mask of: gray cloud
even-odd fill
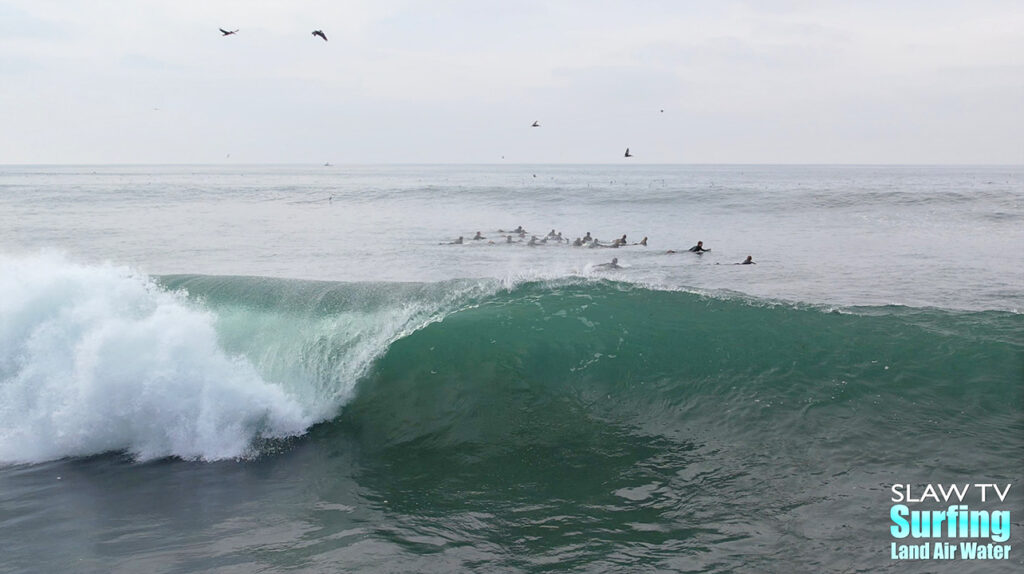
[[[103,0],[81,6],[45,0],[10,0],[0,5],[0,121],[8,137],[0,139],[0,162],[221,162],[230,152],[233,162],[498,162],[615,162],[628,144],[639,162],[1022,163],[1024,80],[1024,12],[1013,2],[954,3],[699,2],[353,2],[342,5],[324,0],[274,4],[141,1],[131,5]],[[326,29],[330,42],[309,37],[313,27]],[[222,39],[219,26],[241,29],[238,35]],[[544,122],[541,130],[525,129],[536,118]]]

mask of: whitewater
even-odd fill
[[[1019,167],[824,166],[501,166],[5,166],[0,169],[0,530],[13,547],[0,571],[46,569],[191,571],[225,569],[409,571],[843,570],[933,569],[936,565],[888,562],[886,484],[987,479],[1019,483],[1024,445],[1024,331],[1020,247],[1024,242],[1024,171]],[[589,233],[606,243],[626,233],[625,247],[587,248],[544,239],[552,230],[571,240]],[[992,564],[957,563],[957,571],[992,571]],[[699,240],[712,251],[699,255],[685,251]],[[621,269],[600,267],[615,257]]]

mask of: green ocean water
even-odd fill
[[[983,297],[956,288],[973,270],[956,255],[945,268],[907,263],[906,252],[887,252],[811,277],[766,256],[754,267],[733,267],[733,253],[681,259],[633,247],[613,252],[628,266],[612,274],[579,265],[599,256],[553,245],[537,255],[522,246],[442,246],[432,234],[409,252],[390,251],[386,239],[349,280],[251,274],[145,273],[136,267],[45,253],[0,257],[0,572],[165,572],[1013,572],[1019,570],[1024,462],[1024,320],[1015,308],[1021,290],[1011,271],[988,265],[971,280]],[[1007,501],[981,501],[974,489],[964,501],[971,509],[1010,510],[1009,561],[899,561],[890,559],[892,484],[1012,484]],[[870,276],[843,282],[873,260],[882,289],[895,291],[932,272],[906,299],[955,304],[876,304]],[[969,221],[995,220],[998,238],[1015,238],[1010,216],[992,217],[1015,201],[1000,194],[991,210],[958,195]],[[947,201],[900,192],[883,200],[885,216],[907,222],[931,200],[946,210]],[[447,279],[412,267],[417,259],[481,271]],[[831,280],[840,301],[763,296],[764,291],[811,294]],[[324,253],[300,255],[283,244],[285,265],[314,270]],[[194,252],[194,268],[230,267],[221,253]],[[805,233],[796,218],[758,221],[757,226],[781,225],[776,236]],[[510,261],[545,266],[542,273],[503,274]],[[842,198],[824,194],[852,223],[837,235],[861,225]],[[906,244],[924,245],[919,228],[906,231]],[[134,236],[127,230],[119,240],[105,234],[96,249]],[[137,251],[129,240],[118,252],[130,260]],[[779,198],[765,193],[758,204],[767,210]],[[565,258],[579,273],[552,269]],[[411,212],[431,201],[413,198]],[[483,197],[503,195],[481,186]],[[734,288],[748,281],[754,294]],[[215,233],[200,223],[196,235]]]
[[[1016,484],[1022,476],[1021,316],[1004,312],[958,312],[894,307],[835,310],[649,289],[606,280],[538,282],[512,286],[344,284],[231,277],[175,276],[160,282],[211,310],[227,350],[248,357],[269,380],[316,382],[293,393],[315,406],[344,400],[339,416],[325,418],[300,437],[262,440],[247,463],[161,460],[135,465],[111,455],[11,469],[3,475],[4,491],[20,502],[5,506],[4,535],[17,548],[6,564],[29,571],[32,564],[26,522],[64,516],[66,529],[86,527],[72,509],[85,503],[100,506],[95,547],[74,549],[55,539],[46,543],[63,564],[85,555],[85,570],[130,569],[153,559],[164,571],[341,568],[356,571],[656,571],[855,571],[907,569],[887,560],[889,484],[991,480]],[[420,300],[418,328],[395,338],[363,370],[355,389],[340,389],[338,377],[366,330],[325,339],[322,323],[357,310],[380,318]],[[992,572],[991,563],[957,565],[964,571]],[[213,553],[208,541],[227,536],[229,546]],[[13,517],[46,499],[49,510]],[[56,473],[62,480],[40,487],[40,477]]]

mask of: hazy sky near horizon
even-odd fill
[[[159,0],[107,1],[0,0],[0,163],[622,163],[1024,163],[1024,1],[821,2],[817,1],[491,1],[487,0],[381,1],[297,0],[291,2]],[[222,38],[218,27],[240,31]],[[329,42],[310,35],[322,28]],[[635,158],[622,158],[627,145]]]

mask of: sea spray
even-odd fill
[[[431,284],[355,283],[221,276],[180,275],[159,277],[160,283],[167,288],[183,292],[216,314],[216,327],[222,346],[230,353],[248,357],[264,377],[275,381],[307,407],[317,421],[330,419],[352,398],[357,385],[373,364],[394,342],[457,311],[471,307],[501,289],[503,284],[496,281],[461,280]]]
[[[28,462],[122,450],[141,460],[170,456],[208,460],[249,455],[253,439],[291,436],[302,432],[315,420],[288,393],[261,378],[248,360],[226,354],[218,344],[212,315],[127,268],[112,266],[87,266],[71,263],[58,256],[0,259],[0,463]]]

